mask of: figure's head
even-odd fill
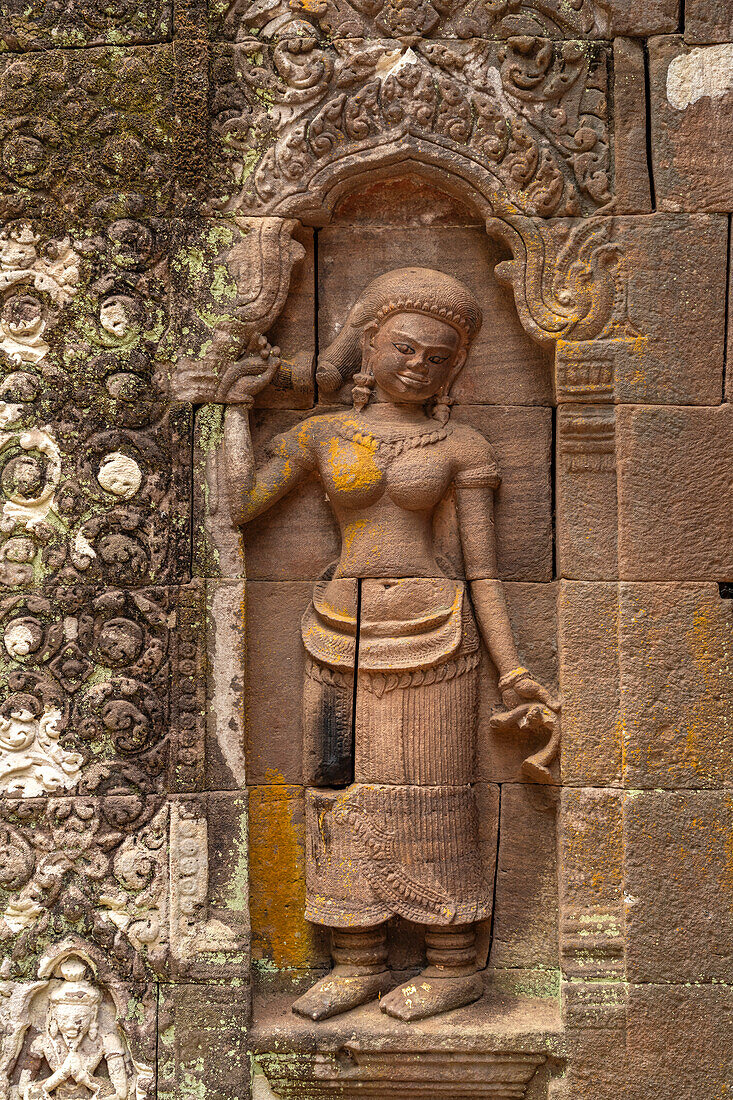
[[[47,1026],[52,1039],[60,1035],[69,1046],[76,1047],[87,1034],[94,1041],[98,1036],[97,1016],[101,996],[100,991],[86,979],[86,967],[82,960],[73,957],[64,960],[59,967],[63,981],[50,995],[49,1012]]]
[[[370,385],[376,385],[389,400],[424,403],[431,398],[444,399],[466,360],[471,342],[481,327],[481,310],[473,294],[458,280],[441,272],[424,268],[402,268],[388,272],[369,283],[352,309],[340,334],[320,357],[317,378],[322,390],[334,392],[355,373],[354,403],[360,407],[368,398]]]

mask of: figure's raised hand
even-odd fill
[[[251,406],[255,396],[269,384],[280,366],[281,360],[280,348],[271,346],[263,335],[256,333],[250,339],[243,356],[226,370],[218,385],[215,401],[224,404],[239,404]]]

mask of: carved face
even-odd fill
[[[87,1034],[93,1021],[94,1012],[92,1008],[86,1005],[60,1004],[54,1008],[55,1019],[59,1032],[67,1043],[72,1043]]]
[[[465,362],[465,354],[458,331],[442,320],[418,313],[396,313],[389,316],[371,336],[367,356],[376,384],[393,401],[423,403],[435,394],[449,382]]]

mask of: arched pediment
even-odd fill
[[[609,60],[607,46],[523,36],[503,42],[423,41],[409,45],[396,40],[320,42],[315,36],[292,35],[269,45],[252,36],[224,49],[216,68],[220,88],[215,126],[220,149],[217,206],[219,211],[304,217],[321,221],[329,193],[346,179],[412,160],[469,185],[488,213],[549,217],[591,215],[612,200],[606,93]]]

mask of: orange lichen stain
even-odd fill
[[[305,830],[301,788],[286,785],[284,777],[271,769],[266,776],[271,785],[252,788],[250,792],[250,916],[252,931],[252,954],[254,959],[266,961],[278,969],[305,967],[312,963],[314,952],[312,928],[304,918],[305,900],[304,850]]]
[[[343,493],[368,490],[379,484],[382,474],[371,453],[362,447],[358,447],[350,442],[335,438],[328,444],[328,468],[336,489]]]
[[[733,690],[733,636],[726,632],[716,607],[714,612],[709,600],[703,599],[694,611],[693,624],[685,636],[693,666],[698,675],[698,682],[695,686],[694,697],[683,726],[685,734],[685,762],[700,780],[717,782],[730,775],[730,753],[731,723],[730,706],[726,704]]]

